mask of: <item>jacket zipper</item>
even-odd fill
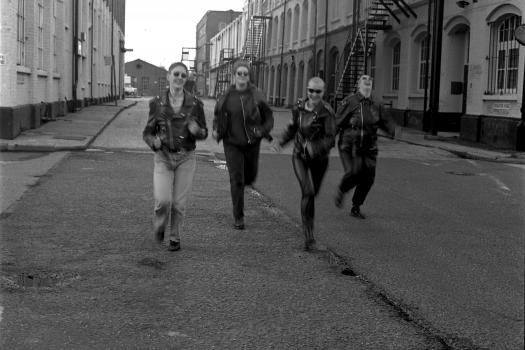
[[[304,142],[303,143],[303,154],[306,158],[307,152],[307,144],[308,140],[304,137],[303,138]],[[302,111],[299,111],[299,133],[302,133],[302,119],[303,115]]]
[[[242,95],[240,97],[241,102],[241,106],[242,110],[243,118],[244,123],[243,123],[246,136],[247,136],[248,144],[251,144],[251,140],[248,134],[248,132],[246,128],[246,119],[244,107]]]
[[[364,123],[363,110],[362,101],[360,104],[361,126],[361,128],[360,133],[361,137],[360,138],[360,147],[364,146],[363,145],[363,136],[364,130],[363,132]]]

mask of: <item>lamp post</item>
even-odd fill
[[[525,63],[524,68],[522,76],[523,83],[522,90],[521,113],[521,119],[517,126],[516,143],[516,151],[525,151],[525,108],[524,104],[525,100]],[[521,45],[525,45],[525,24],[522,24],[516,28],[515,33],[515,38]]]

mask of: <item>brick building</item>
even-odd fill
[[[202,18],[197,25],[196,30],[197,35],[196,42],[196,79],[197,93],[202,96],[207,96],[211,95],[210,88],[210,69],[209,65],[210,51],[210,39],[241,15],[243,13],[231,10],[230,10],[228,11],[208,11]]]
[[[137,94],[140,96],[157,96],[161,94],[163,90],[165,90],[167,86],[167,71],[165,68],[156,66],[140,59],[136,59],[125,63],[125,73],[131,77],[131,83],[133,87],[137,88]]]
[[[125,0],[0,0],[2,29],[0,35],[0,138],[13,139],[23,130],[38,127],[41,122],[89,104],[105,102],[123,94],[123,79],[125,16]]]
[[[276,105],[291,106],[297,98],[304,97],[307,80],[314,75],[323,77],[327,84],[327,97],[335,106],[349,64],[358,72],[365,71],[375,77],[374,90],[375,98],[389,106],[400,125],[428,131],[427,121],[430,95],[425,77],[426,66],[431,67],[432,42],[427,40],[429,1],[409,0],[402,2],[384,2],[390,11],[382,7],[383,2],[364,0],[244,0],[243,15],[210,39],[210,86],[214,85],[231,61],[246,56],[246,49],[257,45],[257,49],[262,51],[256,60],[263,61],[255,81],[266,93],[269,101]],[[525,9],[525,0],[474,0],[470,1],[444,1],[443,27],[441,33],[441,56],[434,61],[439,63],[440,88],[437,94],[438,115],[436,123],[439,130],[459,131],[461,139],[503,148],[515,148],[524,135],[517,136],[520,123],[524,80],[525,46],[519,45],[512,33],[521,24]],[[227,51],[233,56],[233,60],[223,60]],[[359,44],[359,34],[367,40],[365,45]],[[264,19],[263,25],[254,21],[254,16]],[[436,20],[435,9],[429,18]],[[377,18],[385,21],[378,25]]]

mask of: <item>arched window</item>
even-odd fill
[[[294,10],[293,27],[292,40],[292,44],[298,41],[299,35],[299,31],[300,25],[299,20],[300,22],[300,8],[297,4]]]
[[[427,56],[428,58],[428,63],[429,67],[431,66],[430,57],[428,57],[429,52],[428,47],[430,44],[429,38],[426,34],[420,42],[419,49],[419,60],[418,83],[418,89],[425,90],[425,78],[427,71]],[[429,85],[427,83],[427,88]],[[430,74],[427,75],[430,77]]]
[[[494,22],[490,23],[489,64],[489,68],[487,94],[513,94],[517,93],[518,68],[519,54],[519,46],[517,41],[514,36],[514,32],[521,22],[521,18],[516,15],[512,14],[502,16]]]
[[[398,91],[399,89],[400,64],[401,43],[399,42],[398,42],[393,46],[392,51],[392,62],[391,83],[391,90],[394,91]]]

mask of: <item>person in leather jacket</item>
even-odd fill
[[[257,175],[261,140],[265,138],[271,140],[270,133],[274,125],[273,112],[267,103],[263,93],[250,83],[250,67],[248,62],[241,60],[235,63],[233,69],[235,82],[217,101],[214,112],[213,129],[213,136],[218,142],[223,141],[224,152],[229,173],[234,222],[234,228],[241,230],[245,229],[244,216],[244,191],[245,187],[253,184]]]
[[[315,198],[319,192],[321,184],[329,163],[329,152],[335,145],[335,137],[336,133],[334,112],[329,104],[322,100],[325,88],[325,83],[321,78],[315,77],[308,80],[307,91],[307,99],[303,101],[299,100],[292,110],[292,119],[284,131],[278,142],[278,148],[282,147],[293,139],[294,145],[292,156],[293,169],[300,186],[302,195],[301,202],[301,211],[303,231],[305,238],[305,250],[315,249],[314,226]]]
[[[155,237],[159,243],[163,243],[165,231],[170,220],[169,250],[175,251],[180,249],[180,232],[185,214],[186,201],[192,185],[196,164],[195,150],[196,146],[196,140],[204,140],[208,134],[202,102],[183,88],[188,76],[187,66],[180,62],[175,62],[169,68],[167,77],[170,86],[162,97],[155,97],[149,101],[149,117],[143,132],[143,138],[146,143],[154,152],[154,196],[155,202],[153,222]]]
[[[377,143],[377,132],[379,128],[393,138],[395,133],[395,125],[391,117],[381,105],[371,99],[372,79],[369,75],[362,75],[358,81],[358,91],[354,94],[347,96],[342,102],[336,113],[336,126],[339,134],[338,147],[345,174],[342,178],[335,197],[335,204],[338,208],[342,207],[345,193],[355,187],[350,214],[355,217],[365,219],[364,215],[360,212],[360,207],[364,202],[374,182],[378,152]]]

